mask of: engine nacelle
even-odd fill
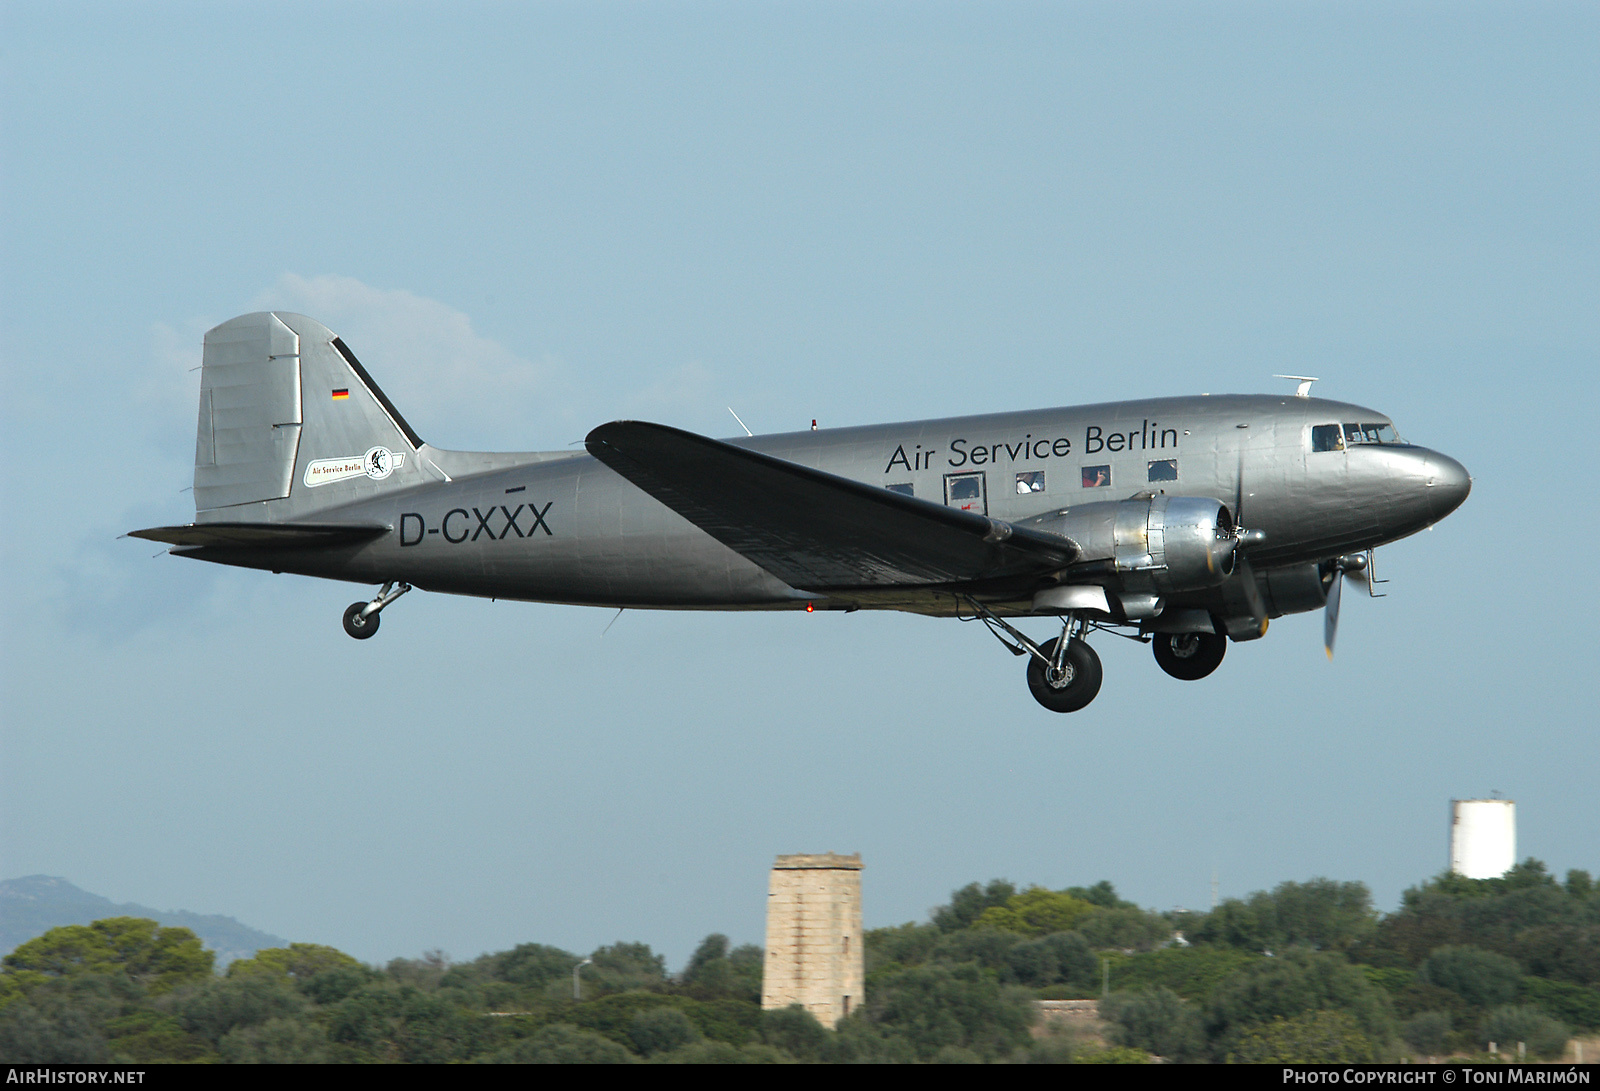
[[[1328,579],[1319,565],[1307,564],[1256,572],[1257,582],[1270,617],[1323,609],[1327,601]]]
[[[1165,593],[1199,590],[1220,585],[1233,573],[1238,540],[1234,519],[1226,505],[1209,497],[1142,496],[1133,499],[1082,504],[1028,522],[1067,537],[1079,546],[1082,554],[1072,568],[1091,578],[1096,575],[1115,576],[1120,586],[1126,590]]]

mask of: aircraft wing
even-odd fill
[[[816,590],[958,583],[1048,573],[1071,563],[1078,549],[1069,539],[903,495],[674,428],[645,422],[617,421],[595,428],[585,439],[590,454],[718,540],[792,586]]]

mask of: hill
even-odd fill
[[[230,917],[181,911],[161,911],[133,903],[120,904],[79,888],[64,878],[36,875],[0,882],[0,954],[7,954],[21,944],[57,926],[84,924],[111,917],[128,916],[152,919],[165,926],[189,928],[217,955],[218,970],[235,960],[252,957],[259,949],[286,945],[282,938],[255,930]]]

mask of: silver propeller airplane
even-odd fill
[[[1098,694],[1103,672],[1087,636],[1101,630],[1147,641],[1167,675],[1196,681],[1218,668],[1229,642],[1257,639],[1278,615],[1325,609],[1325,649],[1332,654],[1343,576],[1372,583],[1371,550],[1433,525],[1466,500],[1472,480],[1455,459],[1402,441],[1384,413],[1310,396],[1306,377],[1295,394],[1172,398],[716,440],[658,424],[616,420],[591,431],[584,452],[490,453],[440,450],[421,441],[338,336],[307,316],[279,312],[242,315],[205,335],[194,483],[196,523],[131,532],[196,560],[380,585],[378,594],[345,610],[344,629],[359,640],[377,633],[381,612],[412,588],[488,597],[621,608],[791,610],[887,609],[981,620],[1026,666],[1031,694],[1050,711],[1078,711]],[[1060,636],[1039,644],[1012,623],[1033,616],[1059,621]]]

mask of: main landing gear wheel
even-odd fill
[[[376,612],[362,616],[369,604],[365,602],[355,602],[347,608],[343,616],[343,626],[348,635],[356,639],[368,639],[378,631],[381,616]]]
[[[1152,642],[1153,655],[1161,669],[1174,678],[1189,681],[1201,679],[1213,672],[1221,664],[1227,649],[1226,636],[1212,633],[1155,633]]]
[[[1067,645],[1059,667],[1048,666],[1036,656],[1030,656],[1027,671],[1028,685],[1035,699],[1045,708],[1058,713],[1067,713],[1082,709],[1094,699],[1101,687],[1103,675],[1099,657],[1083,640],[1074,638]],[[1051,640],[1039,649],[1054,665],[1058,640]]]

